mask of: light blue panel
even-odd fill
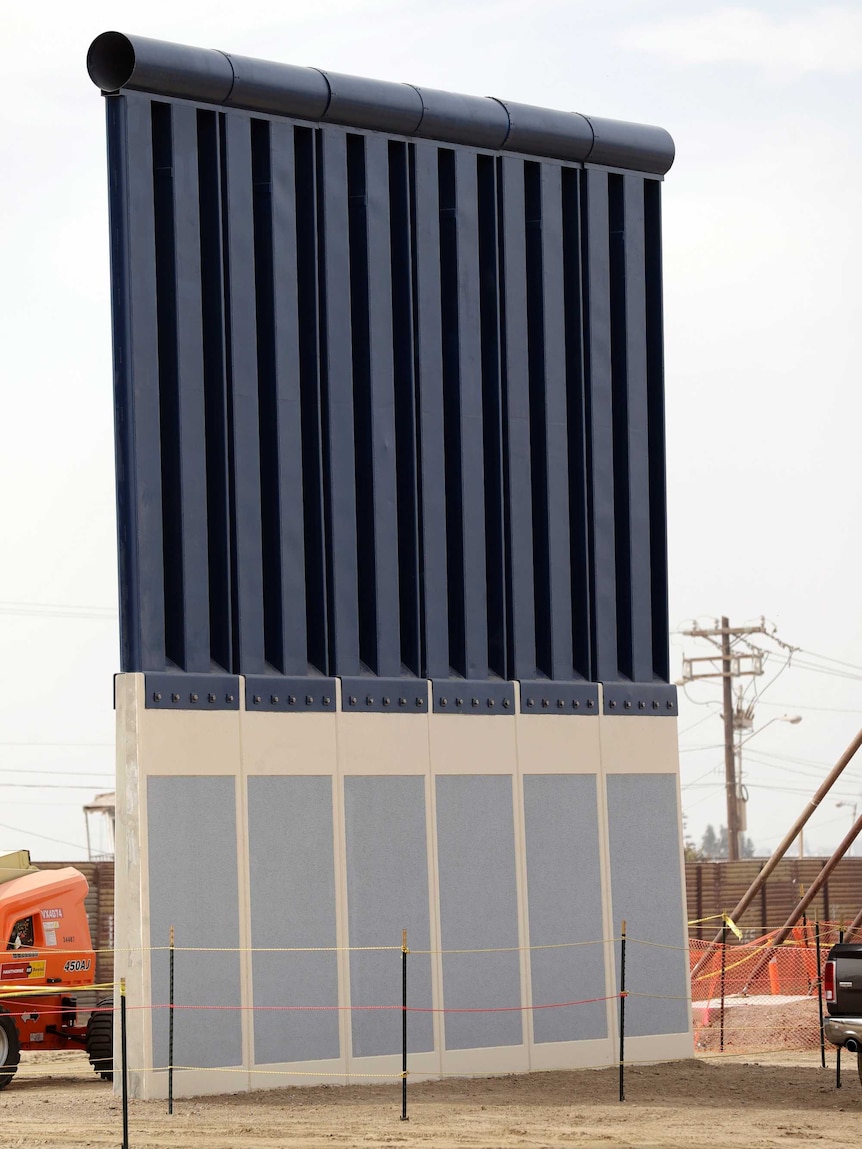
[[[628,997],[626,1007],[626,1034],[636,1036],[685,1032],[688,1027],[687,996],[689,992],[688,946],[683,927],[685,913],[680,857],[676,779],[674,774],[630,774],[609,774],[607,786],[614,933],[618,935],[622,919],[627,923],[626,989],[635,994],[649,994],[657,997]]]
[[[512,792],[512,778],[508,775],[443,775],[436,778],[439,891],[443,950],[510,949],[514,952],[480,953],[446,953],[443,958],[443,988],[445,1009],[491,1009],[520,1007],[520,968]],[[445,1044],[447,1049],[479,1048],[522,1044],[523,1040],[522,1013],[517,1009],[506,1013],[445,1013]]]
[[[596,779],[594,775],[525,775],[524,791],[530,946],[559,946],[563,948],[535,949],[530,953],[533,1006],[601,998],[606,995],[603,947],[602,896],[598,828]],[[606,1002],[593,1001],[579,1006],[533,1010],[533,1031],[536,1044],[607,1037]]]
[[[218,776],[148,777],[147,796],[150,909],[150,942],[153,947],[168,947],[170,926],[175,925],[175,981],[174,1064],[204,1068],[242,1064],[240,956],[238,952],[185,952],[186,947],[195,950],[236,947],[240,945],[234,777]],[[166,1004],[169,999],[168,954],[161,948],[151,953],[152,1004]],[[168,1009],[153,1009],[153,1065],[168,1066]]]
[[[330,776],[255,776],[248,779],[248,810],[252,942],[254,948],[333,948],[337,946],[333,841],[332,780]],[[333,952],[293,953],[256,953],[252,955],[254,1007],[331,1007],[328,1009],[255,1011],[254,1018],[254,1061],[258,1065],[339,1057],[337,955]]]
[[[430,927],[424,778],[415,776],[347,776],[344,781],[345,803],[349,932],[351,946],[400,946],[403,928],[408,930],[408,949],[430,950]],[[353,952],[350,957],[351,999],[352,1006],[402,1005],[402,955],[398,952]],[[355,1010],[352,1014],[352,1047],[354,1056],[400,1053],[402,1046],[402,1012],[398,1010]],[[411,953],[408,958],[408,1006],[427,1009],[432,1006],[431,968],[428,954]],[[431,1013],[409,1013],[408,1018],[408,1048],[412,1053],[433,1050],[433,1026]]]

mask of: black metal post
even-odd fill
[[[407,960],[409,951],[407,945],[407,932],[405,928],[402,932],[402,1107],[400,1121],[410,1120],[407,1114],[407,1056],[408,1052],[407,1023]]]
[[[818,919],[815,923],[815,939],[817,982],[821,1062],[821,1067],[826,1068],[825,1047],[824,1022],[821,965],[821,953],[820,924]]]
[[[721,969],[720,992],[720,1051],[724,1050],[725,1006],[726,966],[726,951],[727,925],[725,921],[722,927],[721,944]]]
[[[171,924],[169,943],[169,1039],[168,1062],[168,1111],[170,1116],[173,1112],[173,1078],[174,1056],[174,981],[175,959],[174,926]]]
[[[129,1149],[128,1100],[127,1036],[127,1018],[126,987],[125,978],[120,978],[121,1033],[122,1087],[122,1116],[123,1130],[122,1149]]]
[[[624,1074],[625,1009],[626,995],[626,923],[623,919],[621,928],[620,961],[620,1000],[619,1023],[619,1102],[625,1101]]]

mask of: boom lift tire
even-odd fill
[[[16,1072],[20,1059],[20,1043],[17,1028],[13,1017],[0,1005],[0,1090],[4,1089],[10,1083]]]
[[[96,1009],[91,1014],[86,1029],[86,1047],[89,1059],[95,1072],[105,1080],[113,1080],[113,1033],[114,1023],[112,998],[98,1000]]]

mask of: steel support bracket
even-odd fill
[[[179,710],[239,710],[240,681],[238,676],[218,674],[172,672],[158,673],[148,672],[144,674],[145,684],[145,709]]]
[[[336,711],[336,684],[334,678],[266,675],[245,676],[245,689],[246,711],[251,712],[323,713]]]
[[[603,711],[604,715],[625,716],[651,716],[674,717],[678,716],[677,689],[674,685],[646,683],[612,682],[603,684]]]
[[[514,684],[510,682],[477,680],[437,679],[432,680],[433,712],[438,714],[493,715],[513,715],[515,711],[515,701]]]
[[[424,679],[399,678],[351,677],[341,679],[342,694],[341,709],[345,712],[399,713],[406,714],[426,714],[428,710],[428,682]]]
[[[522,714],[532,715],[541,714],[592,716],[599,714],[598,684],[585,682],[566,682],[543,680],[528,681],[523,679],[520,684],[520,710]]]

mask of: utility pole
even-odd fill
[[[721,657],[713,656],[683,658],[683,682],[720,678],[722,682],[727,820],[728,861],[739,861],[741,831],[744,820],[744,801],[737,773],[734,734],[737,724],[734,717],[733,688],[735,678],[760,676],[763,672],[762,655],[756,651],[733,653],[733,640],[756,634],[769,634],[763,621],[758,626],[731,627],[728,618],[723,616],[719,625],[708,628],[697,627],[681,632],[686,636],[705,639],[717,647]]]
[[[721,636],[723,705],[725,770],[725,783],[727,806],[728,861],[737,861],[739,856],[739,796],[735,763],[733,704],[733,683],[731,661],[731,648],[728,617],[721,617]]]

